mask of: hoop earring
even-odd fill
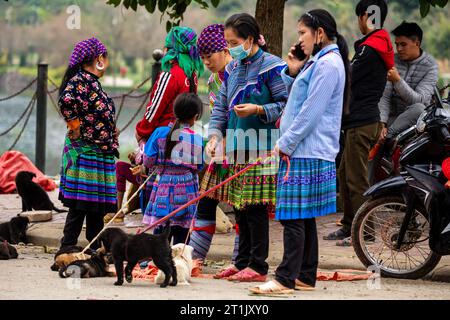
[[[101,66],[99,62],[97,62],[96,65],[96,69],[100,71],[104,70],[105,67],[103,63],[101,63]]]

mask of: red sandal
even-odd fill
[[[233,265],[232,265],[228,267],[224,269],[223,269],[218,273],[213,276],[214,279],[225,279],[238,273],[240,271]]]
[[[265,282],[267,278],[267,275],[264,275],[260,274],[253,270],[249,268],[245,268],[234,275],[227,278],[229,279],[226,279],[230,281],[245,282]]]

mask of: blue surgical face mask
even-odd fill
[[[252,47],[251,45],[248,50],[245,50],[244,47],[245,42],[240,45],[235,47],[229,48],[230,55],[231,55],[233,59],[238,60],[242,60],[246,58],[250,55]]]

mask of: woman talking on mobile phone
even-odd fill
[[[302,60],[297,59],[298,48],[292,47],[287,60],[288,65],[281,74],[289,94],[289,98],[280,123],[280,137],[273,152],[281,157],[277,184],[276,207],[276,218],[284,227],[284,252],[283,259],[276,271],[275,279],[249,290],[257,294],[277,293],[279,294],[292,293],[294,288],[300,290],[314,290],[318,264],[318,242],[315,218],[336,212],[336,176],[335,159],[339,149],[339,136],[343,107],[348,103],[349,74],[348,48],[344,38],[338,33],[335,19],[326,10],[314,10],[302,15],[298,22],[299,45],[306,57]],[[289,171],[287,164],[288,159],[291,163]]]

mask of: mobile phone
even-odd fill
[[[295,46],[295,50],[292,52],[295,57],[299,60],[302,61],[306,59],[306,55],[301,48],[300,44],[296,44]]]

